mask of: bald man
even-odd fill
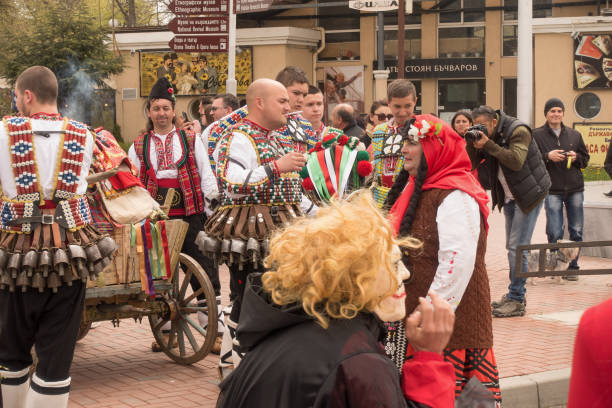
[[[275,228],[304,213],[309,213],[317,209],[307,198],[302,196],[300,178],[297,173],[305,164],[305,154],[295,152],[293,141],[276,131],[285,126],[290,109],[288,92],[281,83],[270,79],[258,79],[249,86],[246,94],[248,114],[221,134],[214,156],[221,194],[219,207],[213,214],[198,237],[197,242],[201,250],[229,266],[231,295],[233,306],[227,322],[222,344],[219,374],[222,379],[239,363],[241,357],[235,334],[241,310],[242,298],[247,277],[250,273],[263,271],[262,260],[266,256],[269,236]]]

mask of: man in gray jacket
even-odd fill
[[[474,125],[482,125],[481,129],[472,133],[475,137],[469,138],[466,132],[467,148],[473,167],[480,166],[484,159],[485,167],[479,167],[479,176],[482,171],[490,179],[493,208],[503,209],[506,222],[506,246],[508,253],[510,283],[507,292],[499,302],[492,302],[492,312],[494,317],[524,316],[525,312],[526,278],[515,278],[516,264],[516,246],[530,244],[538,215],[551,184],[549,176],[536,143],[532,137],[530,128],[515,118],[506,115],[487,106],[481,106],[472,111]],[[527,254],[523,252],[522,261],[523,271],[527,271]]]

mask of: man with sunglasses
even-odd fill
[[[389,121],[380,125],[375,128],[372,137],[373,169],[373,180],[375,184],[373,191],[375,200],[378,206],[382,208],[391,187],[395,181],[404,164],[404,160],[401,153],[402,141],[399,130],[411,120],[417,102],[416,89],[409,80],[399,79],[392,82],[389,86],[387,92],[388,104],[393,116]]]

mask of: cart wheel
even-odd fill
[[[78,333],[77,337],[77,341],[81,340],[87,335],[90,330],[92,326],[92,322],[81,322]]]
[[[154,337],[164,353],[177,363],[187,365],[200,361],[210,352],[217,336],[217,308],[215,292],[204,270],[193,258],[181,252],[179,259],[179,265],[172,278],[172,288],[167,294],[167,301],[170,308],[170,313],[165,315],[150,315],[149,320]],[[206,330],[199,325],[198,312],[213,316],[209,321]],[[191,288],[190,281],[193,275],[198,280],[201,288],[195,293]],[[206,304],[198,304],[197,297],[200,293],[205,296]],[[163,333],[162,328],[166,331],[169,322],[170,332]]]

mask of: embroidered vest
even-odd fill
[[[276,132],[266,132],[262,131],[246,121],[242,121],[231,129],[232,133],[228,134],[220,141],[217,173],[221,187],[220,191],[222,195],[221,202],[221,207],[230,207],[261,204],[266,205],[299,204],[301,200],[301,180],[299,174],[294,172],[277,175],[273,180],[266,178],[261,181],[239,185],[229,182],[226,177],[227,167],[229,160],[229,147],[235,133],[240,133],[246,136],[252,143],[256,151],[259,165],[268,165],[285,153],[293,150],[293,143],[287,138],[282,137]],[[245,196],[237,198],[228,196],[227,192]]]
[[[376,127],[373,132],[371,145],[372,145],[374,161],[373,162],[373,179],[376,185],[373,189],[374,198],[378,207],[382,208],[390,189],[395,181],[397,176],[403,167],[404,161],[403,156],[401,153],[402,141],[401,137],[387,122]]]
[[[208,152],[212,170],[216,173],[216,163],[214,160],[213,154],[218,142],[227,131],[247,116],[248,112],[246,106],[244,106],[227,115],[218,121],[216,125],[212,128],[208,138]]]
[[[16,186],[17,196],[13,199],[8,199],[4,197],[0,200],[0,230],[16,233],[32,233],[31,223],[12,226],[6,225],[12,220],[39,215],[39,208],[45,201],[39,181],[38,169],[33,140],[34,135],[29,118],[17,117],[5,117],[3,121],[6,129],[9,143],[11,165]],[[74,231],[91,223],[92,219],[90,209],[85,196],[80,196],[76,193],[85,155],[85,148],[88,129],[85,124],[71,120],[64,119],[63,133],[59,145],[53,194],[52,198],[59,208],[68,229]]]
[[[183,197],[186,216],[202,213],[204,209],[203,197],[201,189],[201,183],[195,160],[194,151],[195,136],[192,134],[187,134],[182,130],[178,130],[176,134],[179,138],[181,144],[183,155],[176,164],[178,172],[178,181]],[[158,186],[157,180],[152,173],[153,169],[150,160],[150,155],[152,131],[139,136],[134,142],[135,151],[140,162],[139,178],[152,197],[156,197]]]

